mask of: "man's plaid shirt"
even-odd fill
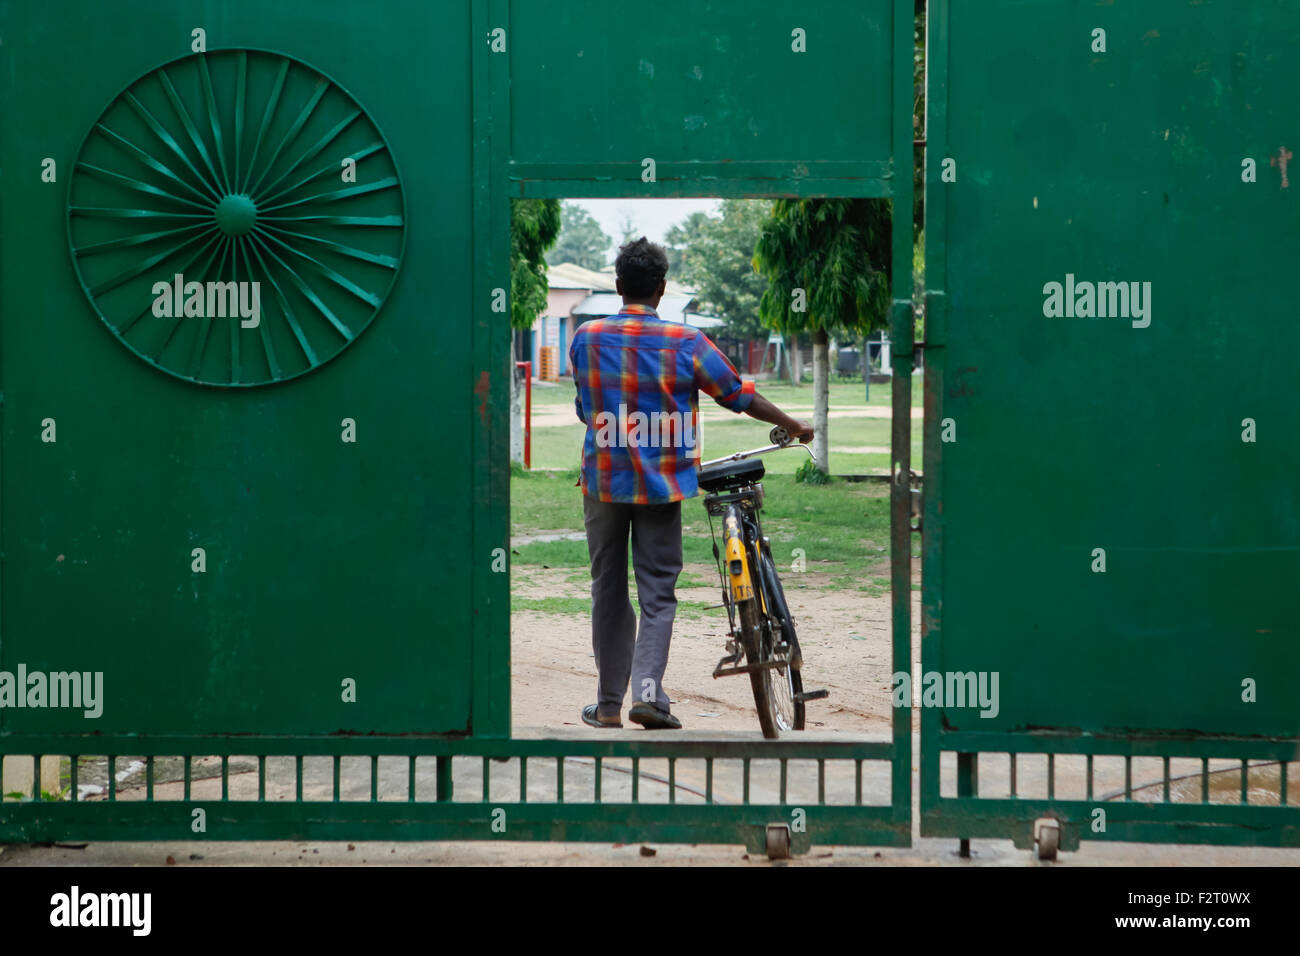
[[[626,304],[618,315],[586,322],[576,330],[568,353],[577,391],[575,403],[578,418],[586,424],[581,485],[584,493],[603,501],[647,504],[678,501],[698,494],[699,429],[697,392],[703,391],[719,404],[738,413],[749,407],[754,393],[753,381],[743,381],[726,356],[697,328],[661,320],[653,308]]]

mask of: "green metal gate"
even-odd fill
[[[8,3],[0,14],[0,231],[3,415],[3,580],[0,584],[0,670],[62,674],[60,695],[97,696],[102,711],[0,708],[0,751],[5,762],[71,757],[73,801],[0,804],[0,839],[310,838],[664,840],[763,843],[767,824],[789,823],[795,852],[817,843],[908,845],[911,838],[910,709],[896,709],[889,741],[510,740],[508,542],[508,200],[536,196],[869,196],[911,208],[913,6],[903,0],[826,0],[805,4],[666,1],[628,13],[607,3],[486,0],[447,4],[143,0],[119,6],[69,1],[54,24],[38,2]],[[894,274],[895,460],[909,472],[910,268]],[[894,671],[909,661],[909,490],[894,486]],[[852,804],[827,804],[826,777],[843,770],[855,779]],[[910,221],[894,228],[894,262],[910,263]],[[87,774],[103,785],[105,800],[78,799]],[[243,289],[261,289],[260,304],[244,312]]]
[[[1300,38],[1300,10],[1283,0],[1224,3],[1171,0],[1100,5],[934,0],[929,11],[926,236],[924,603],[921,684],[933,674],[945,685],[922,710],[921,834],[1029,840],[1034,819],[1055,816],[1066,849],[1085,838],[1300,846],[1300,809],[1286,772],[1296,770],[1300,663],[1300,495],[1300,413],[1288,387],[1298,348],[1297,191],[1285,165],[1296,142],[1294,51]],[[982,707],[951,697],[951,675],[999,676],[1000,703]],[[1032,762],[1034,791],[1024,786]]]

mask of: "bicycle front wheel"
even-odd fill
[[[768,612],[769,626],[764,631],[768,644],[764,655],[768,660],[775,656],[775,644],[782,641],[793,649],[797,644],[797,638],[782,586],[770,553],[764,547],[760,567],[760,579]],[[805,726],[805,703],[798,699],[803,690],[800,672],[788,666],[768,670],[769,698],[772,702],[774,719],[780,730],[803,730]]]
[[[758,598],[754,597],[737,603],[740,636],[748,664],[755,665],[762,663],[765,659],[764,653],[763,620],[758,608]],[[760,725],[764,738],[777,739],[780,731],[773,699],[769,668],[761,668],[749,672],[750,681]]]

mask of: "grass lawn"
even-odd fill
[[[872,385],[870,389],[870,402],[864,401],[865,387],[862,382],[833,379],[829,387],[831,408],[838,406],[854,407],[866,404],[889,408],[892,398],[891,384]],[[813,408],[813,387],[809,381],[798,387],[792,386],[786,381],[769,380],[756,382],[758,390],[779,405]],[[555,383],[533,384],[532,399],[534,405],[554,406],[573,403],[575,391],[571,380],[566,377]],[[920,374],[912,377],[912,399],[914,407],[920,407],[923,400],[923,382]]]
[[[807,572],[825,572],[833,577],[822,580],[822,586],[859,589],[876,595],[888,589],[889,502],[886,484],[835,481],[819,487],[796,483],[791,476],[777,474],[764,478],[765,501],[761,519],[780,569],[789,569],[801,548]],[[512,535],[522,539],[535,532],[583,531],[581,490],[574,486],[576,470],[565,472],[531,472],[511,476]],[[574,573],[575,584],[585,580],[588,558],[585,540],[524,541],[513,548],[513,564],[582,568]],[[685,563],[714,563],[708,518],[700,498],[683,501],[683,542]],[[703,583],[689,573],[683,576],[682,586]],[[797,587],[800,575],[795,574],[787,587]]]

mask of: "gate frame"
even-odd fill
[[[474,310],[471,355],[477,416],[470,438],[474,494],[471,554],[482,556],[472,575],[471,737],[91,734],[0,734],[0,760],[32,759],[36,770],[32,801],[0,803],[0,841],[201,839],[206,840],[297,839],[506,839],[587,841],[742,842],[753,852],[765,849],[768,824],[790,820],[794,805],[785,803],[788,760],[817,761],[819,799],[807,815],[807,831],[789,834],[792,852],[807,852],[814,837],[823,844],[910,847],[912,838],[912,742],[910,706],[894,707],[889,741],[510,739],[509,576],[482,571],[492,550],[509,541],[508,389],[511,361],[508,324],[491,307],[495,289],[509,289],[509,201],[514,198],[609,197],[890,197],[899,211],[892,226],[891,340],[901,361],[895,365],[892,439],[895,474],[890,496],[893,671],[911,671],[911,564],[910,415],[913,325],[912,262],[914,9],[911,0],[892,0],[891,161],[866,164],[878,173],[872,178],[838,178],[833,164],[809,163],[827,175],[795,177],[788,166],[771,163],[701,163],[692,177],[642,184],[637,161],[632,179],[613,181],[609,165],[515,164],[510,159],[510,56],[494,56],[480,39],[510,18],[510,0],[471,0],[472,224]],[[265,801],[267,757],[295,757],[300,798],[303,756],[333,758],[333,801]],[[492,760],[521,759],[521,795],[514,801],[453,801],[452,761],[454,757],[481,759],[487,781]],[[709,772],[709,795],[705,805],[674,805],[673,771],[677,759],[704,760]],[[857,801],[853,806],[824,803],[824,761],[852,759],[857,770]],[[596,802],[564,803],[563,762],[575,756],[596,760]],[[40,800],[41,755],[70,756],[73,799],[67,803]],[[604,759],[632,759],[634,792],[632,803],[602,803],[599,770]],[[669,803],[645,803],[636,799],[637,763],[642,758],[669,761]],[[721,805],[712,801],[713,761],[743,760],[745,784],[742,804]],[[340,802],[340,761],[345,756],[371,759],[371,800]],[[748,802],[751,760],[779,761],[782,803],[773,805]],[[154,800],[154,760],[166,756],[185,756],[185,800]],[[109,772],[107,801],[85,802],[76,791],[80,756],[105,755]],[[378,800],[378,758],[407,758],[411,782],[406,802]],[[527,761],[556,760],[558,795],[556,802],[529,802],[526,791]],[[221,757],[221,800],[191,799],[192,757]],[[229,801],[229,759],[236,755],[258,759],[258,799]],[[145,758],[145,799],[117,800],[115,762],[126,755]],[[890,763],[890,804],[862,806],[862,761]],[[436,759],[436,800],[416,801],[417,757]],[[191,827],[193,810],[204,808],[209,827],[197,835]],[[494,811],[509,811],[509,833],[494,832]]]

